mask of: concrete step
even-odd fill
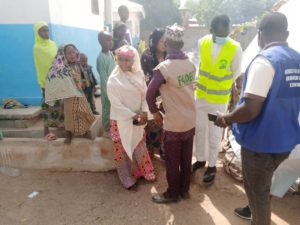
[[[44,136],[44,125],[42,119],[40,118],[33,124],[27,128],[0,128],[0,129],[3,133],[3,136],[9,138],[43,138]],[[101,116],[94,116],[96,117],[96,121],[94,123],[91,128],[92,137],[100,137],[103,132],[102,131],[102,127]],[[50,131],[54,133],[57,137],[61,138],[65,137],[65,133],[64,129],[59,128],[59,129],[54,128],[50,128]]]
[[[26,120],[17,119],[19,120],[0,120],[0,129],[9,128],[28,128],[32,126],[34,126],[34,124],[38,122],[41,118],[42,117],[38,116],[32,119]]]
[[[4,109],[0,108],[0,120],[29,120],[39,116],[40,115],[42,111],[40,106],[31,106],[27,108],[11,109]]]
[[[64,139],[58,139],[54,141],[48,141],[44,139],[28,138],[4,138],[0,143],[0,166],[10,167],[23,169],[46,169],[54,171],[90,171],[94,172],[111,170],[115,168],[113,158],[112,143],[110,139],[100,137],[94,140],[90,140],[82,138],[74,138],[69,146],[63,143]]]
[[[12,109],[0,109],[0,127],[1,129],[6,128],[28,128],[32,126],[41,119],[41,111],[42,113],[41,107],[32,106],[28,108]]]

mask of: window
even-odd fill
[[[99,4],[98,0],[91,0],[91,8],[92,14],[99,15]]]

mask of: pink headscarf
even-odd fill
[[[134,50],[132,48],[131,49],[129,45],[125,45],[116,50],[116,53],[117,57],[121,56],[130,57],[134,57],[135,55]]]

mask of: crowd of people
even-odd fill
[[[210,34],[199,40],[200,65],[194,65],[182,49],[184,45],[183,39],[184,29],[176,24],[162,28],[155,29],[149,37],[149,47],[140,54],[132,45],[130,33],[126,25],[129,13],[127,7],[121,6],[119,12],[121,20],[115,24],[113,34],[102,30],[97,37],[102,49],[97,59],[97,70],[100,78],[102,110],[101,114],[104,136],[112,139],[114,158],[118,175],[123,186],[129,190],[135,189],[140,176],[151,182],[156,179],[151,157],[156,151],[165,162],[168,186],[165,192],[153,195],[152,200],[157,203],[168,203],[190,198],[189,191],[191,173],[208,165],[203,177],[203,183],[209,185],[213,183],[217,172],[216,163],[222,137],[222,128],[231,126],[238,142],[242,147],[243,178],[249,206],[235,210],[237,214],[242,216],[247,209],[253,225],[270,225],[270,187],[273,173],[278,166],[300,142],[299,112],[300,108],[300,87],[291,83],[296,76],[300,79],[300,54],[289,47],[286,41],[288,33],[286,16],[280,13],[270,13],[263,17],[259,27],[258,38],[261,51],[250,64],[244,75],[241,72],[242,50],[239,43],[229,37],[230,27],[229,17],[225,15],[215,16],[211,23]],[[49,127],[63,127],[66,132],[65,144],[70,144],[73,136],[91,136],[90,129],[95,120],[96,110],[93,93],[97,81],[88,62],[88,57],[82,53],[72,44],[61,46],[57,49],[56,44],[50,40],[47,24],[40,22],[35,24],[35,36],[34,57],[39,84],[43,95],[43,115],[45,127],[45,136],[50,140],[56,139],[55,135],[49,131]],[[233,97],[233,87],[241,84],[241,76],[244,80],[239,102],[234,110],[232,102],[228,111],[228,104]],[[193,148],[197,161],[192,165]]]

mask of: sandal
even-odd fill
[[[55,134],[50,132],[50,134],[49,132],[46,136],[46,138],[48,141],[52,141],[57,139],[57,136]]]
[[[150,174],[146,176],[145,175],[145,179],[148,181],[155,181],[156,179],[156,178],[155,174]]]
[[[208,167],[205,173],[204,172],[203,183],[208,184],[212,184],[215,178],[216,172],[217,172],[216,167]]]
[[[138,191],[138,187],[137,184],[135,184],[127,188],[127,190],[133,192],[137,192]]]

